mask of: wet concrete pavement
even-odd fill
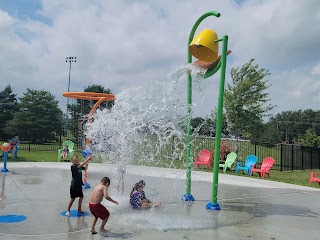
[[[70,163],[10,163],[7,168],[11,171],[7,173],[0,173],[1,198],[0,205],[0,216],[12,214],[27,216],[27,220],[17,223],[0,223],[0,239],[6,240],[25,239],[66,239],[70,240],[95,239],[246,239],[320,239],[320,231],[319,227],[320,219],[320,191],[317,189],[238,176],[219,174],[219,184],[218,201],[222,209],[221,211],[207,211],[204,206],[210,201],[212,173],[193,172],[192,193],[196,201],[192,203],[187,203],[180,201],[180,197],[185,193],[185,171],[181,170],[128,166],[124,194],[119,194],[116,189],[115,166],[107,164],[91,164],[89,170],[89,181],[90,185],[96,185],[104,175],[110,176],[111,180],[110,196],[119,201],[119,206],[103,200],[103,204],[112,212],[106,227],[110,232],[105,235],[91,235],[89,231],[92,220],[92,215],[78,218],[66,218],[59,214],[66,209],[69,198],[69,187],[71,176],[70,169]],[[142,179],[146,181],[145,194],[153,201],[162,201],[162,208],[140,211],[132,211],[129,205],[129,195],[132,185]],[[84,192],[84,210],[88,211],[88,200],[91,190],[87,188]],[[76,200],[72,209],[76,209],[78,204]]]

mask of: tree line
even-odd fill
[[[76,129],[78,125],[78,120],[80,117],[88,114],[91,108],[96,101],[86,101],[78,100],[73,104],[69,104],[67,107],[69,118],[59,107],[59,102],[49,91],[43,90],[36,90],[28,88],[21,98],[17,98],[17,94],[14,94],[12,88],[9,84],[4,90],[0,91],[0,139],[7,140],[15,135],[19,135],[21,139],[26,139],[33,143],[45,143],[57,141],[59,137],[69,131],[76,137],[77,135]],[[111,93],[111,89],[106,89],[99,85],[92,85],[85,88],[84,91],[90,92],[107,93]],[[101,108],[107,107],[109,108],[114,104],[110,102],[102,104]]]
[[[225,94],[222,133],[224,137],[247,139],[257,143],[263,143],[271,145],[282,142],[291,143],[295,143],[299,141],[302,145],[310,147],[316,147],[320,145],[320,111],[311,109],[294,111],[284,111],[275,115],[271,116],[268,112],[276,107],[270,103],[268,88],[271,86],[268,82],[267,78],[270,74],[269,70],[262,68],[251,59],[248,63],[244,64],[242,67],[232,68],[230,73],[232,82],[226,85]],[[96,101],[84,101],[79,99],[68,105],[67,111],[67,115],[63,113],[56,98],[49,91],[28,89],[19,99],[9,84],[0,93],[0,136],[3,140],[12,136],[7,136],[5,130],[9,128],[16,129],[22,129],[19,135],[24,136],[33,142],[48,142],[57,140],[57,132],[61,131],[64,132],[68,131],[77,136],[79,118],[87,115]],[[192,119],[191,123],[194,134],[215,137],[216,110],[213,110],[210,116],[204,118],[200,117],[196,117]],[[112,94],[111,90],[100,85],[92,85],[84,88],[84,92],[90,92],[105,93]],[[106,108],[111,109],[114,103],[112,101],[101,104],[101,108]],[[266,117],[269,121],[265,121]]]
[[[269,70],[263,68],[259,68],[258,64],[254,64],[254,59],[251,60],[239,68],[232,68],[230,72],[232,83],[228,84],[225,90],[224,99],[224,107],[222,131],[222,135],[225,137],[247,139],[253,142],[272,146],[280,142],[287,143],[300,143],[304,146],[309,147],[316,147],[320,146],[320,118],[320,111],[311,109],[292,111],[284,111],[273,116],[271,116],[268,112],[277,106],[270,104],[268,88],[271,86],[266,78],[270,74]],[[215,136],[216,109],[210,116],[204,118],[198,117],[192,119],[191,123],[193,130],[196,134],[208,136]],[[269,121],[264,121],[267,117]]]

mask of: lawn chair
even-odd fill
[[[231,170],[232,165],[234,164],[237,157],[237,154],[234,152],[232,152],[228,154],[226,159],[224,163],[220,164],[219,163],[219,168],[221,167],[223,168],[223,172],[225,173],[228,167]]]
[[[67,145],[69,150],[69,155],[67,156],[71,159],[75,151],[74,148],[74,143],[72,141],[68,140],[64,142],[63,141],[62,149],[59,149],[58,152],[58,159],[59,163],[62,157],[62,152],[66,145]]]
[[[309,182],[309,187],[313,181],[316,182],[318,182],[320,186],[320,173],[311,172],[311,174]]]
[[[211,165],[212,155],[210,152],[210,151],[204,149],[199,152],[199,156],[195,158],[194,163],[194,168],[196,168],[200,165],[204,165],[208,167],[206,168],[209,169]]]
[[[236,171],[237,174],[239,170],[246,171],[247,171],[248,176],[250,176],[250,172],[252,168],[252,165],[255,165],[257,163],[258,159],[255,155],[250,155],[246,157],[246,160],[244,164],[240,162],[237,162]]]
[[[264,175],[267,174],[270,179],[269,172],[273,165],[275,160],[271,157],[268,157],[264,159],[263,160],[262,164],[260,168],[256,168],[256,165],[252,165],[251,172],[250,171],[250,176],[254,173],[252,172],[257,172],[261,178],[264,178]]]

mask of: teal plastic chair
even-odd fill
[[[60,161],[62,157],[62,152],[66,145],[67,145],[69,150],[69,155],[67,156],[71,159],[75,151],[74,148],[74,143],[72,141],[68,140],[64,142],[63,141],[62,149],[59,149],[58,152],[58,161]]]
[[[232,152],[228,154],[226,159],[225,163],[219,164],[219,168],[223,168],[223,172],[225,173],[228,167],[231,170],[232,165],[234,164],[237,157],[237,154],[234,152]]]
[[[254,155],[250,155],[246,157],[246,160],[244,164],[243,164],[239,162],[237,162],[236,171],[237,174],[239,170],[247,171],[248,176],[250,176],[251,168],[252,170],[252,165],[254,165],[258,162],[258,158]]]

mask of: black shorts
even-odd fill
[[[83,197],[82,186],[75,186],[71,185],[70,188],[70,198],[72,198]]]

